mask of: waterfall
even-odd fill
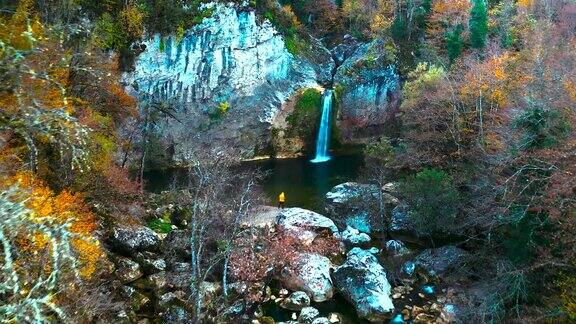
[[[333,99],[333,90],[327,89],[324,93],[322,99],[322,112],[320,124],[318,134],[316,146],[316,154],[315,158],[310,162],[315,163],[327,162],[331,158],[328,153],[330,136],[331,134],[330,130],[331,118],[331,111]]]

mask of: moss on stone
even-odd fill
[[[310,88],[305,90],[297,97],[294,111],[286,118],[289,126],[287,132],[288,136],[300,138],[305,142],[307,147],[312,147],[315,141],[316,133],[321,116],[322,93],[316,89]]]

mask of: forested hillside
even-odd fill
[[[220,323],[576,323],[576,2],[572,0],[253,0],[249,1],[167,0],[3,0],[0,9],[0,322]]]

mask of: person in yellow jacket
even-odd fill
[[[278,208],[284,208],[285,202],[285,193],[283,192],[282,191],[278,197]]]

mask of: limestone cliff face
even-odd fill
[[[379,39],[370,43],[364,44],[348,44],[333,51],[336,58],[341,63],[336,72],[334,79],[339,97],[340,107],[337,120],[343,142],[356,142],[364,138],[379,135],[378,133],[393,114],[399,96],[400,86],[400,79],[395,68],[394,46]]]
[[[187,32],[180,41],[173,37],[162,39],[156,36],[144,42],[145,49],[137,58],[134,70],[123,77],[129,89],[145,103],[168,103],[175,109],[168,114],[162,113],[155,124],[166,145],[173,146],[176,160],[193,144],[200,144],[209,147],[224,147],[234,150],[241,157],[252,157],[266,147],[269,125],[279,111],[282,105],[297,89],[316,84],[317,74],[313,65],[290,54],[285,48],[283,39],[268,20],[261,21],[252,9],[232,4],[212,3],[214,14]],[[218,110],[219,105],[230,106],[226,113],[220,114]],[[204,138],[210,138],[210,142],[198,143]],[[200,129],[204,136],[197,136]]]

